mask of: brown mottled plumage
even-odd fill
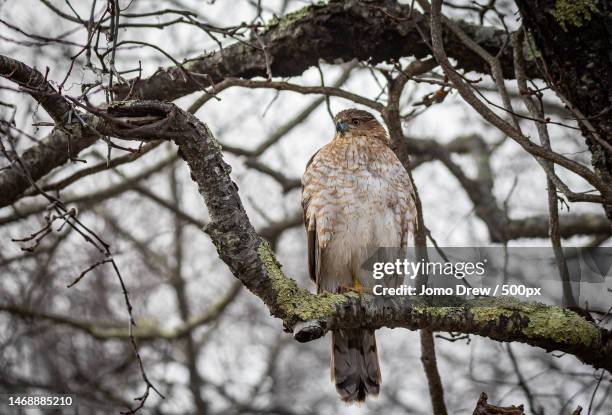
[[[318,292],[337,292],[347,288],[370,289],[376,284],[397,285],[397,279],[374,280],[361,266],[380,247],[412,247],[416,214],[412,187],[408,174],[389,146],[389,140],[383,127],[369,112],[349,108],[337,114],[335,118],[337,132],[332,141],[320,149],[311,159],[302,178],[302,203],[308,238],[308,260],[310,276],[316,283]],[[332,332],[332,379],[342,400],[349,402],[363,402],[367,395],[378,395],[381,379],[375,338],[373,330],[350,329]]]

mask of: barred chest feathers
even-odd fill
[[[361,248],[367,245],[390,246],[399,246],[401,242],[397,230],[401,229],[402,213],[400,207],[400,196],[403,189],[398,189],[394,168],[394,154],[384,143],[365,137],[337,137],[319,152],[313,161],[311,168],[319,173],[319,182],[313,189],[317,195],[310,205],[308,213],[317,217],[319,240],[324,248],[333,236],[336,241],[351,250],[352,245],[357,244],[354,249]],[[333,233],[328,231],[330,222],[333,222]],[[310,186],[306,183],[306,192]]]

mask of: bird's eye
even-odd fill
[[[355,119],[352,121],[353,125],[359,125],[359,120]]]

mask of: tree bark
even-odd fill
[[[260,38],[266,49],[265,54],[258,41],[234,43],[219,51],[191,60],[180,68],[175,66],[160,70],[148,78],[135,80],[130,83],[116,87],[117,98],[133,98],[163,100],[172,100],[199,90],[200,86],[190,77],[185,76],[185,72],[207,75],[198,78],[198,82],[208,86],[210,82],[217,83],[228,77],[252,78],[258,76],[266,77],[270,74],[275,77],[296,76],[323,60],[329,62],[361,60],[374,64],[410,56],[424,58],[432,53],[417,29],[418,24],[424,33],[429,33],[428,20],[418,11],[392,0],[374,0],[366,2],[355,0],[331,1],[327,4],[309,6],[267,23],[265,31]],[[458,21],[463,30],[481,46],[494,55],[499,53],[504,69],[504,76],[512,78],[514,74],[512,61],[513,54],[509,36],[505,31]],[[488,65],[451,33],[445,33],[445,40],[451,57],[457,61],[458,68],[481,73],[489,73]],[[526,70],[529,76],[537,76],[538,72],[534,62],[529,62]]]
[[[543,61],[543,71],[546,79],[565,103],[574,110],[592,155],[592,164],[598,173],[608,182],[612,182],[612,32],[612,4],[606,0],[516,0],[524,24],[531,36]],[[612,221],[612,206],[608,204],[605,208],[608,218]]]
[[[473,415],[525,415],[523,405],[506,407],[501,407],[489,404],[487,394],[482,392],[476,406],[473,412]]]
[[[287,331],[295,331],[298,341],[310,341],[322,336],[331,328],[366,328],[397,327],[478,334],[499,341],[518,341],[549,350],[560,350],[574,355],[587,364],[612,372],[612,342],[607,331],[592,324],[574,312],[557,307],[534,303],[525,303],[507,298],[481,299],[462,301],[451,299],[449,303],[432,306],[409,296],[392,298],[333,294],[314,295],[296,285],[294,280],[285,275],[270,248],[256,233],[247,216],[239,196],[237,187],[230,177],[230,168],[223,159],[221,149],[208,128],[194,116],[168,103],[131,101],[112,105],[108,110],[109,121],[101,118],[93,119],[90,123],[100,131],[123,139],[142,140],[172,140],[177,144],[206,203],[211,220],[205,230],[211,238],[221,258],[240,281],[266,304],[272,315],[281,319]],[[132,128],[112,124],[114,117],[124,120],[158,117],[158,121]]]

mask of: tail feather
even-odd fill
[[[381,377],[378,359],[375,334],[372,330],[351,329],[347,330],[336,330],[332,332],[332,363],[331,368],[332,379],[342,400],[349,403],[365,401],[368,395],[377,396],[379,392]]]

